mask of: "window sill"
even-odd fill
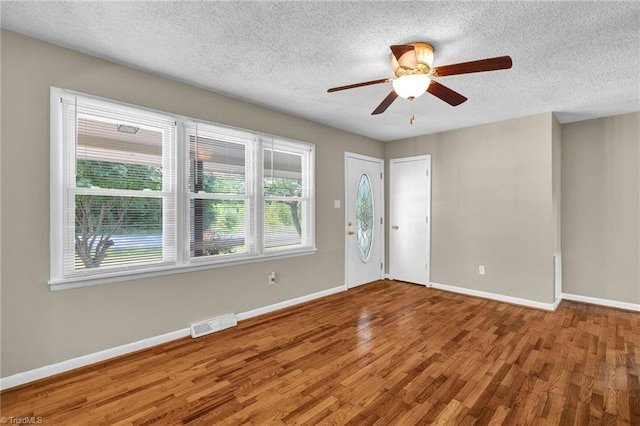
[[[179,266],[174,265],[160,267],[153,269],[146,269],[143,271],[121,271],[99,276],[86,276],[69,278],[60,280],[50,280],[48,283],[51,291],[70,289],[104,284],[128,281],[182,273],[194,272],[203,270],[233,266],[303,256],[312,255],[317,252],[317,248],[310,248],[300,249],[293,251],[281,251],[265,254],[259,257],[248,257],[231,260],[224,260],[204,262]]]

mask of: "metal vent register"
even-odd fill
[[[237,325],[237,320],[235,314],[227,314],[197,323],[191,324],[191,337],[195,338],[229,328],[233,327]]]

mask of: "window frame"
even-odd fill
[[[58,290],[222,267],[238,265],[275,259],[315,254],[317,250],[315,243],[315,144],[233,127],[102,98],[74,91],[50,87],[50,278],[48,282],[50,290]],[[166,154],[171,158],[163,160],[163,167],[170,161],[172,166],[169,178],[169,193],[165,188],[166,178],[163,178],[163,190],[144,194],[150,197],[169,197],[173,198],[172,223],[166,225],[163,212],[163,236],[166,231],[164,226],[172,226],[175,238],[170,261],[117,268],[108,267],[104,270],[97,268],[74,273],[65,270],[64,259],[70,249],[69,242],[75,236],[75,225],[69,225],[69,203],[75,203],[75,194],[89,194],[112,195],[127,190],[82,188],[76,186],[74,171],[76,162],[75,145],[70,142],[67,132],[72,129],[65,122],[62,98],[76,98],[127,113],[161,117],[175,122],[172,150]],[[194,195],[189,188],[190,157],[189,146],[189,132],[194,126],[212,129],[222,137],[243,134],[253,141],[245,146],[245,194],[228,197],[244,199],[250,210],[245,233],[247,253],[192,257],[190,241],[190,201],[195,198],[204,199],[217,199],[228,196],[221,194],[204,194]],[[263,145],[267,149],[274,146],[286,147],[303,155],[303,197],[307,205],[303,221],[305,228],[299,245],[266,249],[264,239],[264,176]]]

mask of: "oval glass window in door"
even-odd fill
[[[360,259],[364,262],[368,262],[370,257],[373,238],[373,227],[374,209],[372,189],[368,175],[364,174],[359,179],[356,197],[356,215],[357,237]]]

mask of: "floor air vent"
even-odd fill
[[[221,330],[233,327],[237,325],[237,320],[235,314],[226,314],[208,320],[192,324],[191,327],[191,337],[194,338],[200,337],[204,335],[210,334]]]

